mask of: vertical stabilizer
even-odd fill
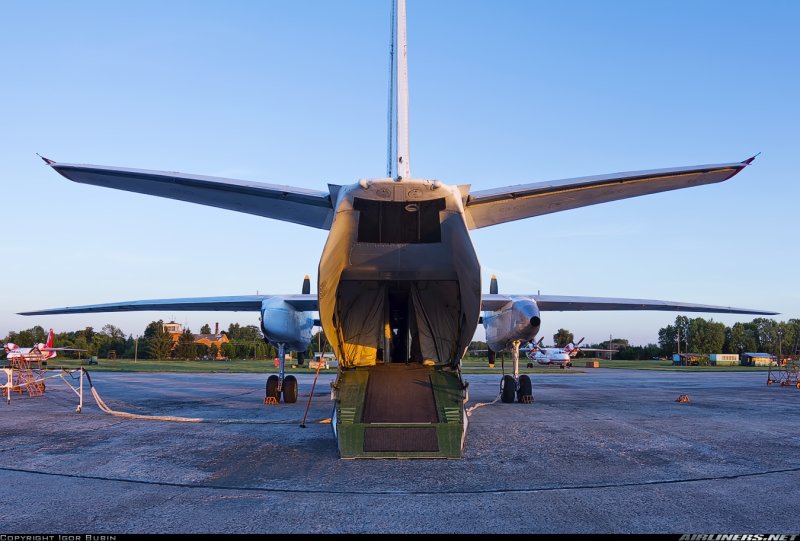
[[[396,179],[400,180],[410,178],[409,136],[408,101],[407,39],[406,28],[406,7],[405,0],[396,0],[396,14],[395,19],[397,27],[395,33],[397,41],[396,49],[397,97],[397,105],[396,109],[397,115],[396,123],[397,129],[397,154],[396,159],[397,175]]]
[[[54,337],[53,329],[50,329],[49,332],[45,346],[45,347],[49,348],[53,347],[53,335]]]

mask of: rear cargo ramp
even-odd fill
[[[417,363],[395,363],[345,370],[340,373],[336,385],[337,389],[336,418],[339,450],[341,458],[461,458],[464,429],[462,384],[458,373],[444,367],[425,366]]]

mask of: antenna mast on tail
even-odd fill
[[[393,0],[392,13],[392,42],[390,54],[391,71],[390,75],[388,165],[388,175],[398,181],[411,177],[410,170],[408,120],[408,80],[407,57],[406,12],[405,0]],[[392,117],[396,110],[396,118]],[[392,139],[396,134],[396,140]]]

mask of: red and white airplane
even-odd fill
[[[86,351],[84,350],[64,347],[56,348],[53,347],[53,341],[54,333],[50,328],[46,343],[38,343],[29,348],[23,348],[11,342],[7,343],[3,346],[7,360],[34,360],[38,361],[51,359],[57,357],[57,351]]]
[[[561,368],[567,368],[572,366],[572,359],[581,351],[608,352],[616,352],[616,350],[601,349],[595,348],[580,348],[579,346],[585,338],[581,338],[577,343],[569,343],[564,348],[552,347],[543,347],[541,344],[543,337],[537,342],[531,341],[526,347],[520,348],[520,351],[525,353],[527,358],[531,361],[534,361],[541,365],[557,365]]]

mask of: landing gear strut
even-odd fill
[[[519,375],[519,355],[520,341],[516,340],[512,344],[513,375],[505,375],[501,382],[501,401],[504,403],[510,403],[514,402],[515,394],[517,399],[521,403],[533,403],[532,387],[532,383],[529,375]]]
[[[294,375],[285,376],[285,343],[278,343],[279,375],[270,375],[266,382],[265,397],[264,403],[269,404],[278,404],[282,394],[284,403],[296,403],[298,396],[298,385],[297,380]]]

